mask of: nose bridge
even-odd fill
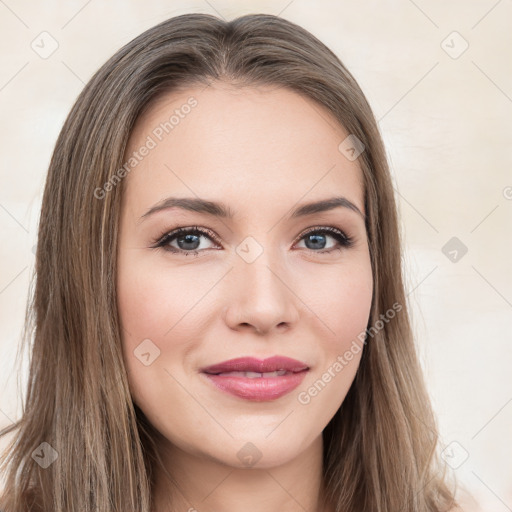
[[[291,289],[289,272],[286,271],[285,255],[278,248],[271,245],[272,236],[268,234],[260,237],[247,237],[236,249],[236,255],[233,274],[231,278],[235,284],[231,289],[231,305],[237,309],[239,322],[249,323],[261,330],[270,328],[283,322],[290,323],[297,319],[296,299]]]
[[[283,255],[279,254],[279,250],[271,245],[271,240],[272,236],[267,234],[263,241],[261,234],[257,239],[253,236],[249,236],[240,243],[236,250],[237,256],[235,264],[236,272],[241,279],[241,282],[250,287],[253,292],[252,296],[262,294],[283,295],[283,289],[284,285],[282,281],[286,279],[286,276],[278,274],[284,274]]]

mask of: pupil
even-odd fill
[[[192,247],[185,246],[183,245],[188,244],[193,243],[191,244],[197,243],[199,237],[196,235],[191,234],[187,234],[177,239],[178,240],[178,244],[181,249],[196,249],[197,247],[198,246]],[[184,238],[185,242],[181,242]]]
[[[325,242],[325,235],[317,235],[311,234],[313,235],[308,235],[305,242],[308,249],[315,248],[319,248],[319,247],[323,248],[323,246],[322,242]],[[309,240],[313,240],[313,244],[311,247],[307,244]]]

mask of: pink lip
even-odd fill
[[[258,401],[274,400],[292,391],[302,382],[309,368],[305,363],[282,356],[276,356],[262,361],[251,357],[238,358],[204,368],[202,372],[215,386],[224,391],[247,400]],[[257,377],[253,378],[240,376],[226,375],[221,374],[236,371],[240,371],[264,373],[286,369],[287,374],[273,377]]]
[[[292,372],[297,372],[308,369],[308,365],[303,362],[283,356],[274,356],[264,360],[260,360],[252,357],[243,357],[230,360],[200,369],[203,373],[216,374],[225,372],[238,371],[249,371],[262,373],[275,371],[283,369]]]

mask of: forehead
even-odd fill
[[[346,196],[364,212],[364,187],[363,176],[357,160],[350,161],[338,147],[350,135],[325,107],[302,95],[283,87],[259,86],[235,87],[229,84],[215,82],[208,86],[201,85],[161,96],[138,120],[132,132],[125,155],[125,161],[133,160],[134,166],[127,176],[126,200],[142,209],[170,194],[214,198],[229,196],[237,201],[235,210],[253,202],[260,206],[275,204],[276,200],[294,203],[302,198],[311,200],[332,195],[337,192]],[[138,153],[137,163],[132,159]]]

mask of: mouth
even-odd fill
[[[269,401],[277,399],[289,393],[300,384],[309,370],[308,366],[303,362],[281,356],[276,356],[262,361],[254,358],[240,358],[227,361],[202,369],[201,373],[219,390],[246,400],[255,401]]]
[[[298,360],[283,356],[274,356],[262,360],[252,357],[242,357],[221,362],[201,369],[202,372],[210,374],[217,374],[233,372],[239,372],[263,374],[279,371],[284,371],[292,373],[296,373],[309,368],[307,364]]]
[[[250,378],[250,379],[257,378],[269,378],[278,377],[289,374],[296,373],[298,372],[292,372],[282,369],[284,370],[279,370],[271,372],[262,372],[264,373],[249,371],[238,371],[224,372],[214,373],[204,372],[210,375],[230,376]]]

